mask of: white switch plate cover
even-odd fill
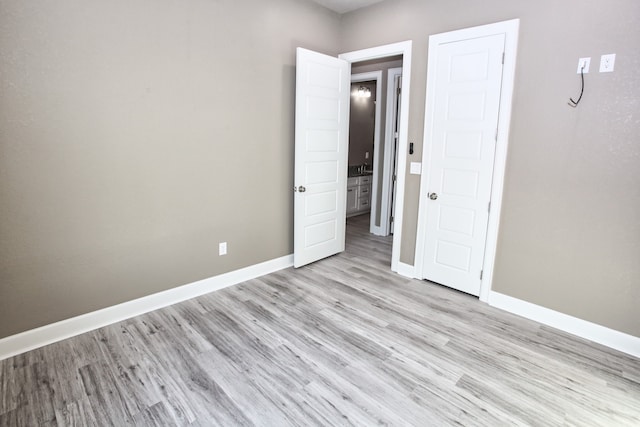
[[[585,74],[589,72],[590,62],[591,57],[586,57],[584,58],[580,58],[579,61],[577,69],[577,74],[580,74],[583,66],[584,66],[584,72]]]
[[[601,56],[601,58],[599,72],[613,72],[615,63],[616,54],[606,54]]]
[[[420,175],[421,173],[421,163],[419,162],[411,162],[410,165],[410,173]]]
[[[226,255],[227,253],[227,244],[226,242],[222,242],[220,243],[219,244],[219,256]]]

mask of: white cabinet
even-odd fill
[[[346,205],[346,212],[348,216],[358,210],[358,189],[357,178],[348,178],[347,188]],[[355,179],[355,184],[351,181]]]
[[[367,176],[349,177],[347,183],[347,203],[346,212],[347,216],[352,216],[362,214],[370,211],[371,195],[371,175],[366,175]]]

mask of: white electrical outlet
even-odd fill
[[[579,61],[577,69],[577,74],[581,74],[581,72],[585,73],[585,74],[589,72],[590,62],[591,57],[586,57],[584,58],[580,58]],[[584,71],[583,69],[584,66]]]
[[[227,242],[223,242],[219,243],[219,256],[226,255],[227,253]]]
[[[615,63],[616,54],[605,54],[607,55],[602,55],[601,58],[599,72],[613,72]]]

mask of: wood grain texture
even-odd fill
[[[0,426],[173,425],[219,426],[354,425],[403,425],[430,426],[451,425],[498,426],[503,425],[640,426],[640,360],[493,308],[467,295],[427,282],[404,278],[390,271],[391,239],[369,235],[367,215],[349,218],[346,252],[300,269],[288,269],[125,321],[5,360],[0,362]]]

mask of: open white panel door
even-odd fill
[[[473,295],[479,296],[486,242],[499,114],[505,43],[505,34],[496,35],[430,44],[429,70],[425,142],[431,149],[425,152],[423,162],[427,166],[421,191],[420,215],[423,226],[417,242],[423,246],[422,277]]]
[[[343,251],[345,246],[346,196],[346,183],[348,152],[348,131],[350,84],[350,64],[343,60],[304,49],[297,48],[296,85],[294,213],[294,267],[299,267]]]

